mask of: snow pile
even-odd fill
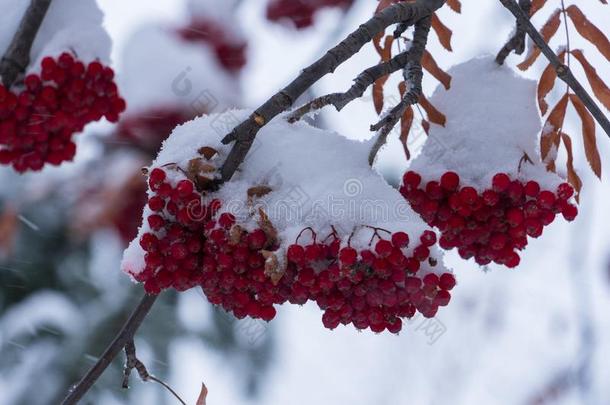
[[[451,92],[438,87],[430,100],[439,110],[448,115],[446,127],[432,125],[429,137],[420,154],[413,162],[409,169],[420,174],[425,181],[439,179],[446,171],[456,171],[464,182],[480,191],[490,187],[493,176],[497,173],[508,173],[513,179],[526,180],[536,179],[543,189],[554,190],[562,182],[559,177],[547,171],[540,159],[538,136],[541,126],[538,110],[535,104],[536,82],[519,76],[507,66],[498,66],[492,57],[481,57],[453,67],[449,72],[453,78]]]
[[[40,61],[47,56],[58,56],[63,52],[72,51],[80,61],[86,63],[97,60],[106,65],[110,63],[111,39],[103,27],[104,16],[95,0],[53,0],[33,44],[31,54],[31,66],[27,73],[38,73],[40,69]],[[30,2],[21,0],[3,0],[0,10],[0,55],[5,53],[11,41]]]
[[[219,215],[227,211],[235,215],[239,224],[248,230],[254,229],[260,221],[259,207],[266,213],[278,233],[282,249],[295,242],[302,230],[308,226],[325,236],[332,232],[331,224],[344,244],[349,238],[352,247],[357,249],[370,247],[371,231],[363,225],[385,229],[390,232],[404,231],[415,241],[428,228],[397,191],[387,184],[382,177],[368,166],[369,143],[352,141],[334,132],[321,130],[304,123],[288,124],[281,115],[262,128],[246,160],[232,179],[205,199],[218,198],[224,203]],[[164,168],[175,165],[186,171],[191,160],[199,156],[198,150],[203,147],[211,147],[219,153],[209,161],[218,169],[229,152],[231,145],[223,145],[220,140],[231,129],[249,115],[247,111],[231,111],[200,118],[178,127],[164,143],[158,156],[149,169]],[[138,242],[141,236],[151,231],[145,220],[137,238],[126,251],[122,268],[135,273],[142,267],[144,253]],[[260,186],[268,188],[272,191],[255,199],[248,197],[250,189]],[[181,171],[174,171],[174,178],[168,180],[174,185],[185,176]],[[310,236],[306,231],[299,239],[304,244]],[[146,219],[153,212],[147,206],[143,214]]]

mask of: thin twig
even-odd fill
[[[423,72],[421,62],[425,49],[431,25],[431,17],[426,17],[416,23],[413,37],[413,41],[410,52],[412,59],[407,65],[404,70],[405,80],[409,87],[409,89],[400,102],[376,124],[371,126],[371,131],[378,131],[377,138],[369,154],[369,164],[372,166],[379,151],[386,143],[389,134],[403,115],[408,106],[412,105],[417,103],[422,94],[422,88]]]
[[[125,345],[124,349],[126,356],[126,362],[124,370],[124,375],[122,387],[126,390],[128,387],[129,377],[133,369],[135,368],[141,380],[145,382],[152,381],[161,385],[169,391],[181,404],[186,405],[186,403],[168,384],[149,373],[144,363],[137,358],[135,344],[133,339],[130,339]]]
[[[70,388],[68,393],[61,405],[69,405],[76,404],[88,391],[120,352],[133,337],[135,333],[152,307],[158,296],[146,294],[132,313],[117,335],[104,352],[96,363],[76,385]]]
[[[510,53],[514,51],[518,56],[524,53],[525,45],[526,32],[521,21],[517,19],[515,33],[508,41],[500,51],[496,57],[496,61],[499,65],[503,65]],[[529,18],[531,7],[531,0],[519,0],[519,5],[523,11]]]
[[[363,71],[354,81],[354,83],[350,89],[343,93],[335,93],[322,96],[313,100],[292,112],[287,120],[290,122],[295,122],[299,120],[304,116],[314,111],[330,105],[334,106],[337,111],[341,111],[344,107],[352,101],[363,96],[364,92],[381,77],[391,74],[404,68],[410,59],[410,55],[408,51],[399,54],[388,61],[378,64]]]
[[[262,105],[246,120],[234,128],[223,140],[224,145],[235,142],[221,169],[222,181],[228,181],[242,163],[251,147],[259,130],[275,117],[290,108],[297,99],[309,88],[324,76],[335,71],[335,69],[355,54],[376,35],[392,24],[402,23],[413,25],[418,21],[430,15],[445,4],[446,0],[417,0],[412,3],[403,2],[388,7],[363,24],[338,45],[333,48],[317,61],[302,71],[300,75],[287,86],[273,96]]]
[[[555,69],[559,78],[566,83],[581,100],[586,107],[610,138],[610,122],[606,117],[595,101],[575,77],[568,66],[562,63],[561,61],[545,41],[541,35],[521,9],[515,0],[499,0],[523,25],[526,32]]]
[[[25,71],[30,62],[30,54],[33,43],[51,3],[52,0],[31,0],[31,1],[10,44],[5,53],[0,61],[0,76],[5,87],[10,88],[14,83],[20,74]]]

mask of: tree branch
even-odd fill
[[[376,82],[380,78],[393,73],[404,68],[411,58],[409,51],[401,53],[390,60],[371,67],[362,72],[354,81],[354,83],[350,89],[343,93],[334,93],[319,97],[297,109],[289,116],[288,121],[292,123],[301,119],[305,115],[329,105],[333,105],[339,112],[352,101],[363,96],[366,89]]]
[[[101,356],[96,363],[86,374],[79,383],[72,387],[63,401],[61,405],[70,405],[75,404],[84,396],[114,359],[133,338],[135,333],[152,307],[158,296],[154,295],[145,294],[138,305],[117,335]]]
[[[523,24],[520,20],[516,20],[516,29],[515,34],[511,37],[498,54],[495,61],[500,65],[504,64],[505,60],[513,50],[518,55],[524,54],[526,33]],[[519,5],[523,11],[529,18],[531,7],[531,0],[519,0]]]
[[[568,66],[562,63],[558,57],[552,50],[534,26],[515,0],[499,0],[515,17],[522,25],[525,31],[539,48],[555,69],[558,77],[568,85],[581,100],[586,107],[610,138],[610,122],[594,100],[575,77]]]
[[[372,166],[379,151],[387,141],[387,137],[403,115],[408,106],[412,105],[417,103],[423,92],[422,88],[423,72],[421,62],[425,49],[431,25],[431,17],[427,17],[416,22],[412,45],[409,51],[412,59],[404,70],[405,80],[409,87],[408,91],[398,105],[396,106],[376,124],[370,127],[372,131],[378,131],[377,139],[370,152],[369,157],[369,165]]]
[[[30,52],[38,31],[50,6],[52,0],[31,0],[31,1],[10,44],[5,53],[0,61],[0,76],[4,85],[7,89],[12,86],[20,74],[25,71],[30,62]]]
[[[403,23],[411,26],[423,18],[428,17],[435,11],[444,5],[447,0],[417,0],[412,3],[398,3],[385,9],[363,24],[338,45],[333,48],[317,61],[303,70],[301,74],[287,86],[259,107],[248,119],[237,126],[222,140],[225,144],[236,142],[221,169],[222,181],[229,181],[248,153],[259,130],[277,115],[291,107],[297,98],[320,79],[326,75],[335,71],[335,69],[354,55],[376,35],[392,24]]]

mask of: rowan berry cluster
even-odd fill
[[[105,118],[112,122],[117,122],[120,114],[126,107],[126,103],[119,95],[113,70],[96,61],[86,65],[68,53],[63,53],[57,58],[47,57],[42,60],[42,69],[40,74],[31,74],[25,77],[23,90],[18,94],[0,85],[0,164],[10,164],[18,172],[41,170],[45,163],[55,165],[72,160],[76,152],[76,146],[73,140],[73,135],[82,131],[86,124]]]
[[[267,10],[267,19],[271,21],[277,21],[285,19],[291,20],[297,29],[303,29],[313,25],[313,19],[315,12],[322,8],[329,7],[341,7],[348,8],[353,2],[353,0],[272,0],[268,3]]]
[[[525,249],[528,243],[528,237],[537,238],[542,235],[544,227],[552,223],[560,212],[567,221],[575,220],[578,212],[577,207],[569,202],[575,192],[569,184],[563,183],[554,191],[542,190],[540,184],[534,180],[525,182],[514,180],[504,173],[499,173],[494,176],[489,188],[481,192],[470,186],[461,184],[459,175],[454,172],[445,172],[438,181],[422,182],[422,177],[417,173],[410,171],[403,176],[403,183],[400,190],[402,195],[408,200],[414,210],[430,225],[438,228],[442,235],[439,241],[440,247],[448,250],[456,248],[463,259],[475,258],[477,264],[484,265],[492,262],[512,268],[519,265],[520,257],[517,252]]]

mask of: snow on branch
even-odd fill
[[[16,32],[6,52],[3,56],[0,62],[0,76],[5,87],[10,88],[17,78],[20,73],[24,72],[30,62],[30,52],[34,41],[46,14],[51,4],[51,0],[32,0],[24,15]]]

